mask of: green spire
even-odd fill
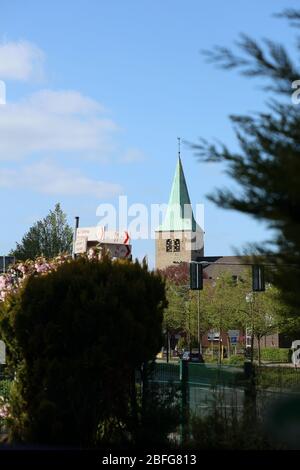
[[[158,231],[176,231],[189,230],[196,231],[196,223],[193,214],[192,209],[182,165],[180,156],[179,154],[177,163],[167,210],[164,221],[158,229]]]

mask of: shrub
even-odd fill
[[[240,355],[233,355],[228,359],[227,363],[231,365],[243,365],[245,361],[245,357]]]
[[[275,348],[269,347],[271,348],[262,348],[261,351],[261,360],[265,361],[282,363],[290,362],[290,349],[286,348]]]
[[[134,438],[136,422],[135,379],[134,372],[143,362],[153,359],[162,346],[161,326],[165,301],[164,284],[159,275],[149,271],[138,263],[114,262],[108,259],[89,261],[83,258],[63,264],[50,273],[30,277],[20,290],[0,305],[0,324],[1,334],[7,346],[7,354],[16,371],[17,379],[12,386],[12,437],[21,441],[52,445],[94,446],[100,435],[105,441],[105,433],[113,433],[115,429],[122,430],[122,436]]]
[[[256,367],[256,381],[257,385],[263,388],[268,388],[291,389],[300,390],[300,372],[298,368],[276,367],[266,367],[262,366],[260,367]]]
[[[220,450],[250,450],[268,450],[281,448],[283,447],[272,442],[268,434],[265,430],[261,422],[247,419],[248,417],[238,418],[237,413],[233,410],[231,415],[223,410],[215,409],[209,416],[203,417],[194,416],[191,420],[191,437],[190,447],[198,450],[196,451],[213,449]]]
[[[203,357],[205,363],[216,363],[218,362],[218,358],[215,356],[210,355],[212,354],[204,354]]]

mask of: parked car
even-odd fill
[[[204,360],[202,354],[198,355],[200,354],[198,352],[194,352],[184,351],[181,357],[182,360],[191,362],[204,363]]]
[[[190,352],[186,351],[184,351],[181,356],[181,359],[187,361],[191,360],[190,359]]]
[[[190,360],[191,362],[204,363],[204,361],[203,357],[201,353],[199,355],[199,352],[192,352],[190,355]]]

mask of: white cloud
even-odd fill
[[[99,198],[110,197],[123,191],[119,184],[97,180],[83,175],[79,170],[66,168],[69,157],[78,157],[78,165],[88,158],[104,162],[111,160],[128,163],[144,160],[144,154],[138,149],[130,148],[121,155],[116,140],[116,135],[120,127],[108,116],[107,111],[99,102],[83,95],[79,91],[65,90],[57,91],[45,89],[36,92],[16,102],[8,102],[0,106],[0,161],[17,161],[12,168],[0,169],[0,187],[34,191],[40,193],[56,195],[87,196]],[[27,41],[16,42],[0,42],[0,80],[35,80],[43,75],[45,54],[36,45]],[[19,159],[33,158],[39,157],[39,163],[20,165]],[[55,158],[44,160],[50,153]],[[60,166],[55,161],[64,162],[65,167]]]
[[[23,106],[27,106],[31,108],[45,113],[65,115],[71,114],[90,114],[100,112],[104,112],[105,108],[101,104],[90,98],[82,95],[79,92],[70,90],[60,91],[55,91],[46,89],[35,93],[23,101]]]
[[[120,161],[124,163],[133,163],[140,162],[145,160],[145,155],[141,150],[134,148],[130,148],[121,156]]]
[[[82,175],[79,170],[73,169],[66,169],[59,166],[48,160],[45,160],[38,163],[22,167],[17,170],[7,169],[0,169],[0,188],[24,190],[31,190],[40,193],[51,195],[80,196],[86,196],[98,198],[104,198],[113,196],[122,193],[122,188],[119,184],[95,180]]]
[[[91,156],[105,160],[107,156],[114,146],[112,138],[118,128],[114,121],[99,114],[105,110],[101,104],[75,91],[59,91],[44,90],[37,92],[17,103],[0,106],[0,160],[10,160],[25,157],[33,153],[46,154],[50,151],[70,152],[74,153],[78,152],[86,157]]]
[[[32,43],[27,41],[18,41],[16,42],[4,42],[0,43],[0,79],[26,80],[28,80],[34,77],[35,79],[43,76],[44,52]]]

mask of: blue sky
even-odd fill
[[[177,136],[194,143],[200,136],[209,139],[218,138],[234,149],[236,144],[228,118],[228,114],[241,113],[263,109],[267,97],[255,81],[248,80],[233,72],[224,72],[205,62],[199,50],[210,48],[216,44],[230,46],[240,32],[246,32],[256,38],[269,37],[293,47],[294,33],[285,21],[274,18],[272,14],[288,7],[298,7],[298,1],[254,0],[250,2],[235,0],[186,1],[172,0],[85,0],[41,1],[1,0],[0,79],[6,83],[7,104],[0,107],[0,171],[1,215],[0,254],[6,254],[37,219],[44,217],[56,202],[61,202],[71,224],[75,215],[80,215],[81,225],[97,225],[96,207],[102,203],[116,203],[120,194],[127,195],[129,204],[138,203],[146,204],[167,202],[177,158]],[[182,159],[192,203],[205,203],[205,255],[229,255],[249,241],[261,241],[269,236],[263,226],[245,216],[215,207],[204,197],[216,187],[233,184],[224,174],[220,166],[199,164],[190,148],[182,146]],[[133,255],[140,258],[147,254],[152,265],[154,258],[154,240],[133,241]]]

